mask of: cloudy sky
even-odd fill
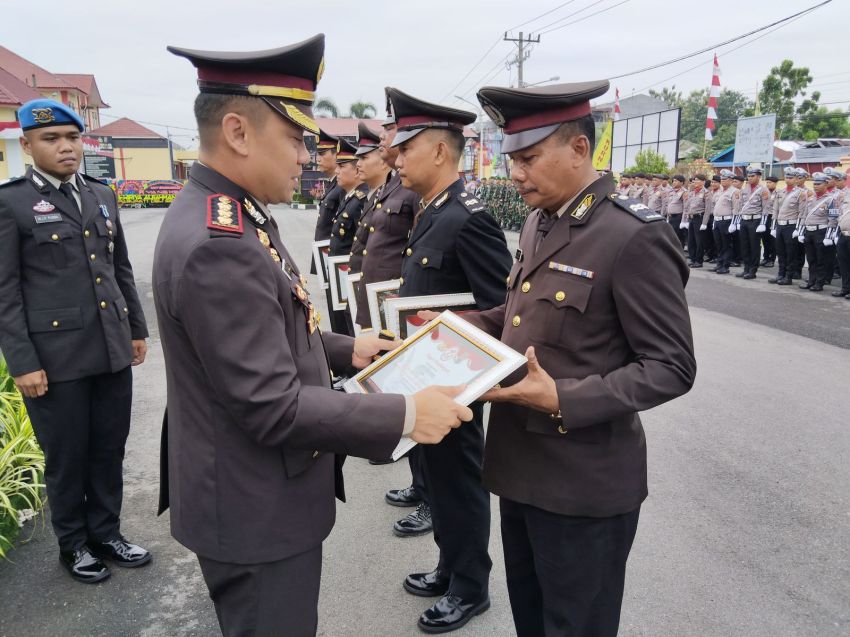
[[[612,78],[703,49],[785,18],[824,0],[797,0],[732,2],[721,13],[702,1],[630,0],[536,0],[517,1],[487,0],[362,1],[310,0],[303,2],[256,0],[144,0],[139,2],[92,0],[52,11],[58,0],[30,3],[13,0],[4,12],[3,45],[53,72],[94,73],[103,97],[113,108],[103,111],[103,124],[125,115],[161,132],[170,124],[176,142],[191,146],[194,126],[191,105],[196,91],[194,69],[189,62],[166,53],[167,44],[203,49],[255,50],[287,45],[323,31],[326,35],[326,69],[317,95],[333,99],[344,113],[353,101],[366,100],[383,109],[383,86],[393,85],[425,99],[472,109],[454,96],[475,102],[475,91],[484,84],[516,84],[516,66],[507,69],[504,62],[516,53],[516,45],[502,40],[505,31],[541,34],[525,65],[524,82],[535,83],[559,77],[561,82]],[[722,70],[722,85],[755,95],[757,83],[785,57],[810,68],[822,102],[845,110],[850,102],[850,67],[838,37],[850,22],[850,0],[834,1],[783,26],[716,48]],[[612,91],[600,101],[612,101],[614,85],[624,96],[674,84],[685,92],[710,85],[712,51],[661,68],[612,80]]]

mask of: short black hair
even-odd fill
[[[680,183],[685,183],[687,179],[683,176],[685,175],[677,174],[672,176],[672,180],[682,182]]]
[[[706,181],[706,177],[705,175],[701,173],[697,173],[693,178],[693,179],[701,181]]]
[[[431,130],[438,132],[442,135],[442,141],[444,141],[457,160],[459,161],[463,154],[466,142],[466,140],[461,132],[456,130],[432,128]]]
[[[589,114],[574,120],[562,123],[554,133],[562,144],[567,144],[575,137],[579,135],[584,135],[590,142],[591,155],[595,148],[595,124],[591,114]]]
[[[229,112],[235,112],[246,117],[259,127],[263,125],[271,109],[264,101],[257,97],[228,94],[206,93],[200,93],[196,98],[194,105],[194,112],[202,144],[220,125],[223,117]]]

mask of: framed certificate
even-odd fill
[[[319,241],[312,242],[312,250],[313,260],[316,266],[316,270],[321,289],[327,289],[328,285],[328,268],[327,259],[329,258],[330,246],[330,239]]]
[[[394,279],[386,281],[376,282],[366,284],[366,295],[368,302],[372,329],[377,332],[388,328],[384,311],[384,305],[387,299],[398,297],[398,292],[400,285],[400,279]]]
[[[345,310],[347,306],[348,295],[347,294],[347,280],[349,272],[349,263],[350,255],[342,255],[340,256],[332,256],[327,258],[328,268],[328,283],[331,292],[332,310]]]
[[[417,316],[417,312],[421,310],[428,310],[439,312],[450,309],[457,315],[461,315],[466,311],[477,311],[477,306],[472,292],[452,294],[389,298],[385,301],[384,310],[387,324],[386,328],[403,340],[419,329],[427,322]]]
[[[356,336],[360,334],[362,330],[356,321],[358,309],[357,300],[357,291],[361,284],[362,273],[348,274],[345,278],[346,283],[347,305],[352,321],[353,328]]]
[[[469,323],[450,311],[445,311],[435,319],[407,338],[399,348],[391,351],[347,381],[342,388],[349,393],[395,393],[411,395],[432,385],[467,386],[454,400],[462,405],[468,405],[525,363],[527,358]],[[396,460],[416,443],[404,437],[391,456]]]

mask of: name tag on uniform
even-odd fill
[[[549,269],[560,271],[568,273],[585,278],[593,279],[595,275],[593,271],[551,261],[549,263]]]
[[[34,215],[35,223],[40,224],[58,222],[62,221],[62,216],[58,213],[53,213],[51,214],[44,214]]]

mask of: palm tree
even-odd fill
[[[360,101],[358,101],[351,104],[349,108],[350,112],[349,117],[360,119],[367,119],[376,115],[377,111],[376,107],[371,103]]]
[[[333,118],[337,118],[339,115],[339,110],[335,103],[330,98],[321,98],[316,101],[313,106],[314,110],[317,114],[321,113]]]

